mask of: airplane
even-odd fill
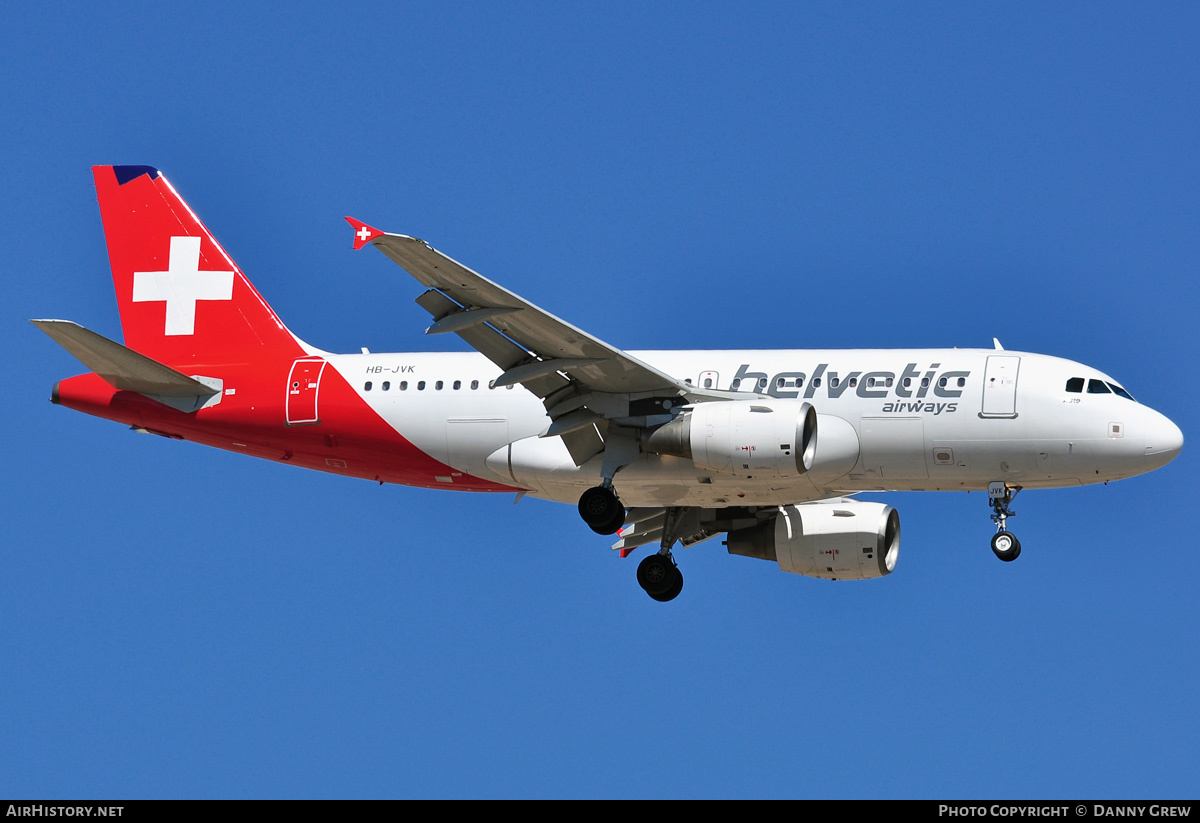
[[[310,346],[288,329],[166,178],[152,166],[94,166],[93,171],[121,320],[124,345],[67,320],[31,320],[91,371],[55,383],[51,402],[148,432],[316,470],[385,483],[474,492],[506,492],[577,504],[581,519],[598,535],[616,535],[621,557],[648,546],[636,578],[649,597],[666,603],[684,587],[673,551],[725,534],[728,553],[773,561],[785,572],[836,580],[879,578],[895,571],[900,545],[899,514],[889,505],[855,499],[859,493],[904,490],[986,490],[995,530],[990,548],[1002,562],[1017,559],[1022,547],[1007,525],[1013,499],[1022,489],[1065,487],[1129,478],[1166,465],[1182,450],[1183,434],[1166,416],[1139,403],[1112,377],[1068,359],[1004,349],[993,339],[993,349],[622,351],[563,321],[412,237],[384,232],[351,217],[354,250],[373,245],[426,288],[415,300],[433,318],[426,334],[455,333],[475,351],[458,353],[335,354]]]

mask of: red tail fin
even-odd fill
[[[225,364],[304,355],[306,347],[288,330],[217,241],[158,170],[147,166],[98,166],[93,169],[126,346],[161,362],[175,366],[200,363]]]

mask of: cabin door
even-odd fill
[[[285,406],[286,410],[286,422],[288,426],[315,425],[320,423],[317,404],[320,380],[327,362],[320,358],[300,358],[293,363],[288,380]]]

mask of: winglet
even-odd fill
[[[355,229],[353,249],[357,250],[360,249],[376,237],[385,233],[349,216],[344,217],[350,225]]]

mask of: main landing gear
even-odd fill
[[[637,579],[639,584],[651,598],[662,603],[672,600],[679,595],[683,587],[683,577],[675,562],[671,549],[677,539],[677,534],[683,509],[679,507],[667,507],[664,512],[659,551],[642,559],[637,570]]]
[[[1021,552],[1021,543],[1006,527],[1007,518],[1016,515],[1009,505],[1022,487],[1010,487],[1002,481],[996,481],[989,484],[989,502],[993,510],[991,518],[997,527],[997,532],[991,540],[991,549],[1000,560],[1010,562],[1018,558]]]
[[[590,488],[583,493],[579,501],[578,508],[581,517],[594,532],[603,535],[610,535],[616,533],[624,523],[626,511],[610,484]]]
[[[672,601],[683,589],[683,577],[675,563],[673,556],[668,552],[664,554],[660,552],[648,556],[641,561],[637,570],[637,581],[651,598],[660,602]]]
[[[683,587],[683,577],[676,564],[670,550],[675,542],[681,511],[680,507],[669,507],[664,511],[659,551],[643,559],[637,568],[637,581],[652,599],[662,602],[670,601],[679,595]],[[624,524],[627,513],[609,482],[584,492],[579,501],[578,508],[581,517],[595,533],[607,535],[616,533]]]

